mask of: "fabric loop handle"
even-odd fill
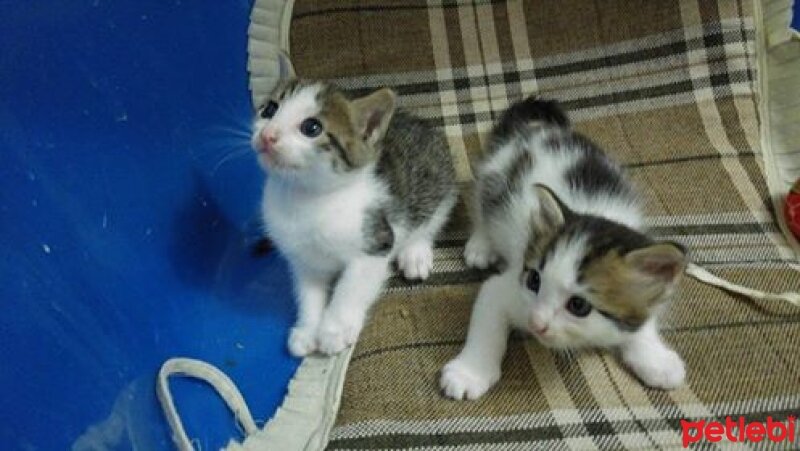
[[[172,431],[172,439],[179,451],[196,451],[188,437],[174,403],[169,387],[169,377],[175,375],[185,377],[190,377],[204,381],[213,387],[233,413],[236,419],[243,429],[246,436],[258,433],[258,428],[244,399],[237,387],[230,378],[217,368],[205,362],[188,358],[173,358],[166,361],[162,366],[159,372],[156,391],[161,405]]]

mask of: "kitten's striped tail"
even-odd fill
[[[523,100],[517,102],[510,106],[503,114],[493,130],[494,137],[503,140],[514,135],[515,132],[522,130],[533,124],[546,125],[564,128],[570,127],[570,121],[567,115],[559,103],[554,100],[539,99],[533,95]]]

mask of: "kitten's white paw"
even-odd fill
[[[464,257],[467,265],[474,268],[485,269],[497,262],[498,256],[492,249],[489,241],[483,234],[473,233],[465,246]]]
[[[432,244],[426,241],[412,242],[399,252],[397,259],[398,268],[402,271],[406,279],[414,280],[417,279],[424,280],[429,277],[433,264],[433,257]]]
[[[363,318],[357,318],[353,316],[348,318],[328,319],[324,319],[319,328],[317,335],[318,350],[327,355],[333,355],[342,351],[356,342],[363,325]]]
[[[674,389],[683,384],[685,377],[685,368],[684,363],[680,356],[674,351],[667,348],[656,350],[650,349],[648,354],[640,352],[633,352],[623,353],[623,359],[626,364],[639,378],[643,383],[651,387],[669,390]]]
[[[299,357],[303,357],[314,352],[317,348],[316,331],[314,327],[293,327],[290,332],[288,343],[289,352],[294,356]]]
[[[469,364],[461,359],[457,358],[445,365],[441,372],[440,387],[446,396],[458,400],[473,400],[477,399],[487,392],[500,378],[500,370],[491,368],[479,368]]]

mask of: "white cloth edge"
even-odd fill
[[[251,93],[251,101],[254,106],[271,91],[274,86],[287,71],[292,72],[288,57],[290,50],[289,34],[294,0],[255,0],[250,17],[250,24],[248,30],[248,42],[247,49],[248,53],[247,68],[250,74],[249,86]]]
[[[298,369],[290,384],[289,392],[285,398],[282,405],[261,431],[247,437],[242,444],[231,440],[225,451],[315,451],[324,449],[334,424],[339,407],[347,368],[353,351],[353,346],[334,357],[310,356],[305,358]]]

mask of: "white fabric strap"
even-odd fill
[[[172,439],[179,451],[195,451],[191,441],[188,437],[174,403],[169,386],[169,378],[174,375],[202,380],[212,386],[226,403],[247,436],[257,433],[258,429],[247,405],[239,390],[229,377],[213,366],[202,361],[188,358],[172,358],[165,362],[159,371],[156,390],[162,408],[172,430]]]
[[[796,306],[800,306],[800,293],[795,292],[773,293],[769,293],[735,284],[717,276],[711,273],[705,269],[695,264],[689,264],[686,270],[687,274],[701,282],[720,288],[724,290],[758,300],[777,301],[784,301]]]
[[[244,439],[241,443],[232,438],[223,450],[230,451],[315,451],[324,448],[336,417],[343,387],[345,372],[353,351],[351,347],[334,357],[315,356],[306,357],[298,368],[288,387],[288,392],[282,405],[262,429],[258,429],[242,396],[232,381],[214,366],[201,361],[185,358],[173,358],[163,364],[158,376],[156,389],[161,405],[172,431],[172,439],[179,451],[195,451],[175,407],[168,383],[169,377],[173,375],[193,377],[209,384],[217,391],[233,413],[244,431]]]

